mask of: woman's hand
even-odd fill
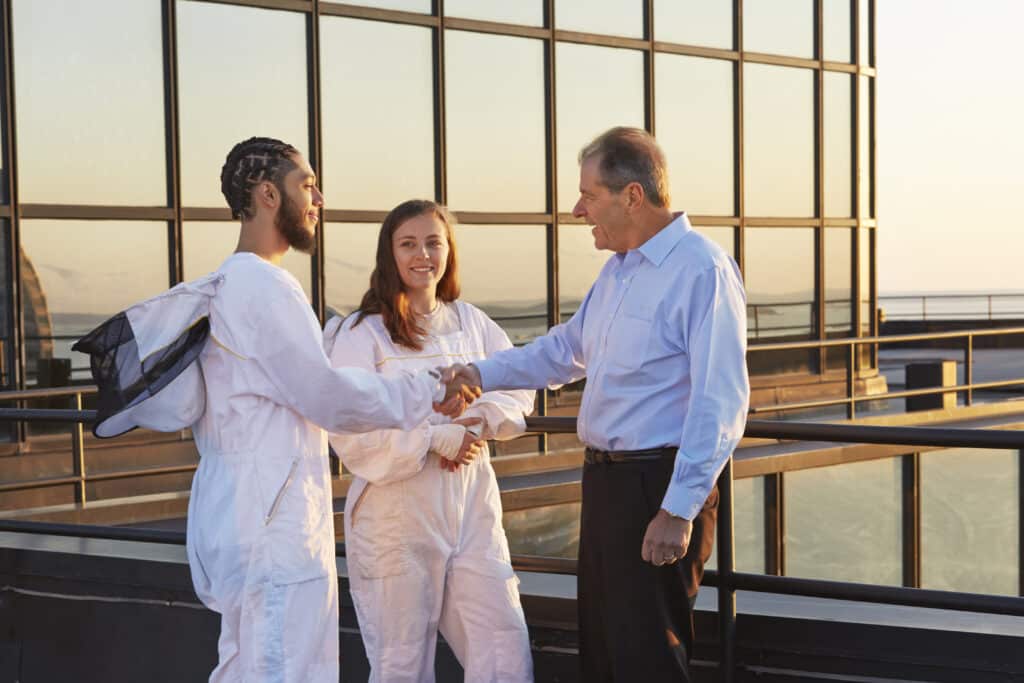
[[[440,466],[450,472],[454,472],[461,465],[468,465],[481,454],[486,444],[485,440],[481,439],[470,428],[476,425],[482,425],[483,419],[472,417],[461,420],[457,420],[454,424],[462,425],[466,430],[461,447],[453,459],[441,458]]]

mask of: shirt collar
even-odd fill
[[[656,267],[660,267],[661,264],[676,245],[692,228],[687,217],[685,211],[635,250],[641,254]]]

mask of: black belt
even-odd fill
[[[609,451],[586,447],[584,453],[584,464],[591,464],[620,463],[655,461],[670,457],[674,458],[678,450],[676,446],[637,450],[615,450]]]

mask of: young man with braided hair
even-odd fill
[[[251,138],[236,145],[228,155],[221,174],[222,191],[241,228],[237,250],[218,269],[219,284],[209,303],[210,338],[199,356],[206,392],[206,410],[192,429],[201,459],[193,481],[188,517],[187,549],[194,587],[202,602],[222,615],[218,664],[209,681],[332,682],[339,680],[338,604],[331,489],[326,432],[359,432],[386,428],[413,429],[450,395],[434,371],[388,377],[358,369],[332,369],[322,349],[322,331],[297,280],[278,265],[289,248],[312,251],[322,196],[310,165],[294,147],[270,138]],[[473,395],[451,396],[454,404]]]

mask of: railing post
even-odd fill
[[[733,481],[732,461],[730,457],[718,480],[719,501],[717,531],[719,583],[717,587],[720,655],[719,666],[721,683],[733,683],[735,679],[735,652],[736,614],[735,591],[733,587],[734,565]]]
[[[86,473],[84,453],[84,431],[82,422],[75,421],[72,425],[72,446],[73,468],[74,475],[78,477],[75,494],[75,502],[83,505],[87,502],[86,489]],[[79,391],[73,395],[73,409],[82,411],[82,395]]]
[[[973,399],[973,393],[972,389],[973,379],[973,335],[967,333],[966,338],[964,354],[964,384],[967,386],[965,400],[965,404],[968,406],[972,405]]]
[[[856,341],[849,344],[849,351],[847,373],[847,395],[848,399],[847,410],[847,415],[848,419],[853,419],[856,413],[854,397],[855,391],[856,366],[857,346]]]
[[[920,457],[917,452],[901,457],[902,520],[903,572],[903,583],[904,587],[919,588],[921,579],[921,525],[920,476]]]
[[[922,303],[922,321],[927,321],[927,314],[926,303],[927,299],[926,295],[921,297]]]

